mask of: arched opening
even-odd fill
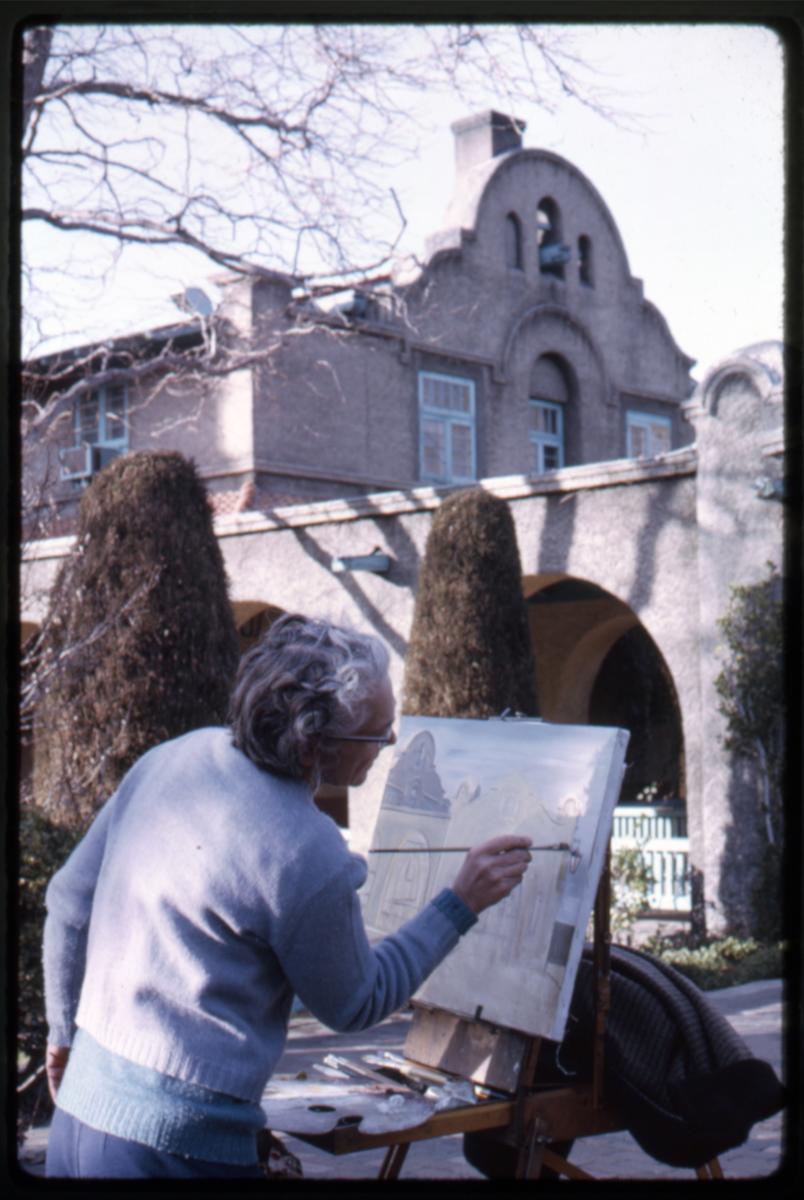
[[[526,577],[524,583],[534,654],[541,716],[556,722],[617,726],[629,730],[628,763],[620,803],[635,803],[644,797],[645,789],[655,787],[652,799],[661,804],[683,805],[686,795],[683,736],[680,710],[673,680],[659,648],[629,606],[597,585],[569,576]]]
[[[592,725],[613,725],[630,730],[629,767],[623,790],[623,802],[634,802],[650,788],[657,803],[674,803],[685,799],[684,761],[679,707],[673,683],[665,662],[655,643],[642,625],[638,624],[625,631],[611,647],[600,666],[589,697],[589,720]]]
[[[551,197],[544,197],[539,203],[537,211],[537,226],[540,273],[564,280],[564,265],[570,256],[570,248],[562,244],[562,226],[560,208]]]
[[[539,356],[533,364],[530,375],[528,397],[528,431],[531,448],[531,471],[537,473],[560,468],[575,461],[574,448],[573,398],[574,386],[572,371],[567,362],[559,355],[548,353]]]
[[[514,269],[523,270],[522,230],[521,223],[518,216],[514,213],[508,213],[505,219],[505,258],[507,267]]]
[[[257,601],[241,601],[232,605],[240,644],[240,653],[242,654],[255,645],[276,619],[285,612],[282,608]]]
[[[254,646],[277,618],[286,611],[280,607],[256,601],[242,601],[234,604],[233,608],[240,642],[241,655]],[[315,794],[315,800],[318,807],[335,821],[344,830],[348,830],[349,824],[348,787],[321,784]]]
[[[592,241],[588,235],[583,234],[578,237],[578,259],[579,279],[582,284],[589,287],[594,287],[594,266]]]

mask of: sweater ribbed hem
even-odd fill
[[[104,1049],[83,1030],[78,1030],[58,1096],[58,1107],[94,1129],[160,1150],[205,1161],[241,1165],[257,1163],[256,1134],[266,1124],[260,1107],[144,1068]]]
[[[432,901],[433,905],[451,921],[460,934],[466,933],[473,925],[477,923],[478,917],[458,896],[451,888],[444,888]]]
[[[180,1025],[176,1021],[175,1028],[145,1033],[139,1031],[123,1029],[109,1021],[99,1021],[96,1013],[83,1003],[78,1012],[78,1019],[84,1030],[90,1030],[94,1039],[121,1057],[172,1078],[183,1079],[208,1089],[255,1103],[259,1100],[284,1046],[284,1035],[270,1058],[265,1057],[252,1048],[247,1061],[245,1052],[235,1056],[230,1045],[221,1044],[219,1061],[191,1054],[179,1043]],[[235,1065],[226,1062],[226,1053]]]

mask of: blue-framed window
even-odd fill
[[[475,406],[475,385],[471,379],[421,370],[418,377],[420,426],[420,473],[423,480],[440,483],[473,481],[476,477]]]
[[[531,446],[531,472],[539,474],[564,466],[564,438],[562,405],[545,400],[529,399],[529,435]]]
[[[110,384],[76,398],[73,410],[73,445],[77,448],[83,445],[113,448],[122,451],[128,447],[127,390],[124,383]]]
[[[79,396],[74,402],[72,414],[72,443],[59,451],[62,479],[85,484],[92,476],[128,449],[128,402],[126,384],[121,383],[106,386]]]
[[[628,458],[651,458],[671,450],[671,422],[669,418],[654,414],[628,410],[626,414],[626,452]]]

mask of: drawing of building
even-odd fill
[[[390,807],[413,809],[420,813],[430,813],[440,817],[448,817],[450,813],[450,803],[435,765],[435,743],[431,734],[425,730],[416,734],[401,752],[389,772],[386,784],[386,804]]]

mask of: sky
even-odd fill
[[[711,364],[738,347],[782,336],[784,139],[783,108],[784,50],[775,33],[759,25],[603,25],[576,28],[572,38],[581,57],[597,66],[598,82],[618,93],[618,102],[637,118],[639,130],[619,127],[578,105],[563,102],[554,114],[526,104],[516,113],[527,122],[522,144],[555,152],[573,162],[599,190],[621,232],[632,274],[643,280],[646,297],[662,311],[680,348],[698,362],[692,373],[699,380]],[[179,316],[169,297],[186,285],[205,286],[205,268],[188,256],[161,254],[158,276],[127,251],[104,292],[87,301],[77,279],[71,303],[73,325],[39,351],[157,325]],[[439,228],[452,191],[453,138],[449,124],[473,110],[468,102],[423,96],[419,114],[423,128],[416,160],[388,174],[408,221],[400,252],[421,252],[427,234]],[[42,257],[61,253],[57,236],[37,226],[36,248]],[[475,109],[489,107],[484,96]]]

